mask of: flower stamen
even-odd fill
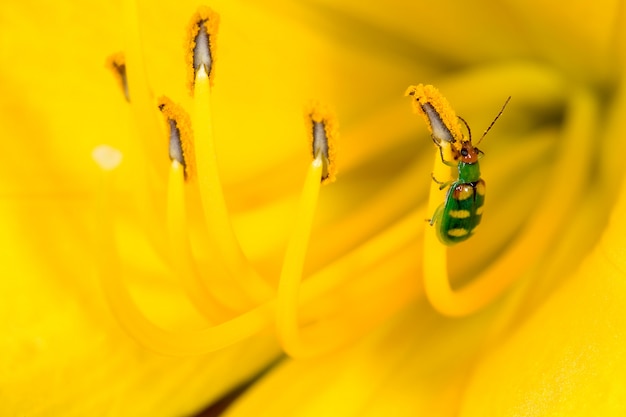
[[[278,337],[285,352],[293,357],[300,356],[312,356],[318,354],[318,350],[302,343],[299,332],[298,314],[299,296],[302,274],[321,184],[333,181],[335,176],[334,161],[335,157],[333,144],[336,136],[335,128],[329,128],[335,125],[334,119],[326,109],[314,103],[308,113],[308,123],[311,127],[311,142],[313,157],[305,181],[293,230],[288,245],[280,277],[277,296],[276,315],[276,322]]]
[[[212,293],[208,284],[203,281],[202,276],[196,264],[188,236],[188,230],[184,192],[185,184],[183,167],[175,158],[171,164],[168,184],[167,203],[168,230],[171,259],[177,275],[187,295],[196,308],[200,312],[212,323],[220,323],[224,318],[233,316],[233,311],[229,309]]]
[[[250,305],[255,305],[270,298],[274,292],[267,282],[263,280],[249,262],[243,252],[233,229],[225,200],[217,166],[213,128],[211,96],[211,81],[204,65],[200,65],[192,83],[193,89],[193,109],[192,120],[194,131],[196,155],[202,155],[196,161],[199,190],[205,219],[216,248],[219,253],[219,259],[223,260],[227,271],[242,285],[238,286],[246,293],[250,300]],[[215,42],[211,42],[211,60],[215,63],[214,48]],[[190,51],[195,51],[195,41],[190,46]],[[195,27],[198,20],[197,16],[193,21]],[[216,23],[211,26],[216,31]],[[200,10],[199,14],[208,12]],[[204,20],[210,17],[204,17],[199,20]],[[212,37],[216,34],[209,32]]]
[[[209,283],[205,283],[194,259],[188,235],[187,219],[185,205],[185,182],[189,182],[195,171],[194,167],[193,142],[189,117],[185,111],[165,97],[161,97],[159,101],[159,108],[162,113],[169,128],[169,154],[171,162],[167,192],[167,220],[169,236],[169,250],[175,270],[187,295],[197,309],[212,322],[221,322],[223,318],[232,316],[233,311],[226,308],[211,292]]]
[[[405,96],[411,96],[415,99],[412,102],[414,112],[420,114],[424,118],[431,133],[432,138],[436,145],[443,146],[446,144],[453,144],[457,150],[460,150],[460,146],[463,136],[456,114],[450,104],[445,98],[436,88],[431,85],[426,85],[420,84],[416,86],[410,86],[405,93]]]
[[[112,70],[119,82],[123,90],[126,101],[130,103],[130,95],[128,85],[126,70],[126,65],[124,55],[121,53],[117,53],[108,58],[107,62],[107,66]]]
[[[209,79],[211,85],[213,85],[214,71],[215,50],[216,44],[215,40],[219,25],[219,14],[207,7],[200,7],[191,19],[190,27],[188,31],[189,37],[189,51],[187,56],[189,75],[189,84],[193,87],[194,81],[200,69],[203,68]]]
[[[288,245],[279,281],[276,311],[276,323],[278,336],[284,350],[288,354],[292,356],[302,356],[306,348],[300,343],[298,317],[297,312],[302,271],[309,241],[310,233],[316,207],[323,170],[323,164],[319,156],[310,165],[303,189],[295,224]]]
[[[306,121],[311,127],[311,146],[313,159],[316,160],[319,158],[322,165],[322,171],[321,182],[325,184],[333,182],[336,176],[336,164],[335,160],[336,154],[335,145],[337,138],[337,129],[336,122],[329,109],[314,102],[306,112]]]
[[[186,180],[191,180],[195,174],[192,132],[190,119],[186,112],[179,106],[175,105],[172,101],[165,97],[161,97],[158,102],[158,108],[164,116],[169,130],[169,154],[170,160],[176,160],[184,169],[184,175]]]

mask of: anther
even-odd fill
[[[317,122],[313,121],[313,153],[314,159],[322,155],[328,165],[328,146],[327,139],[323,122]]]
[[[430,85],[419,84],[408,88],[405,95],[413,97],[412,104],[414,112],[422,115],[426,121],[432,136],[433,140],[438,146],[442,146],[446,144],[452,144],[458,151],[460,148],[460,143],[463,139],[463,135],[460,129],[457,117],[453,109],[447,101],[436,88]]]
[[[126,69],[126,65],[124,56],[121,52],[108,58],[107,62],[107,66],[112,70],[118,79],[123,90],[126,101],[130,102],[130,97],[127,78]]]
[[[175,160],[179,162],[184,168],[186,165],[183,155],[182,149],[182,145],[180,139],[180,132],[177,125],[175,120],[171,119],[168,119],[170,135],[169,144],[169,156],[171,160]]]
[[[314,104],[307,112],[307,117],[311,130],[311,146],[312,156],[314,160],[320,160],[323,165],[321,181],[324,184],[334,181],[336,173],[334,144],[337,135],[334,120],[329,111],[318,104]]]
[[[421,106],[422,110],[426,115],[429,121],[430,126],[432,131],[432,135],[433,139],[437,145],[441,146],[442,142],[446,142],[450,143],[455,142],[454,137],[450,131],[446,126],[443,121],[441,117],[434,107],[429,103],[421,103],[418,98],[416,100]]]
[[[193,56],[194,66],[194,71],[197,73],[201,66],[204,66],[205,71],[210,75],[212,61],[209,37],[205,26],[206,20],[201,20],[198,24],[198,33],[194,40],[195,43]]]
[[[219,23],[219,15],[206,7],[201,7],[192,18],[189,33],[189,42],[188,63],[190,71],[190,80],[192,85],[199,70],[203,68],[211,82],[213,77],[215,58],[215,39]]]
[[[169,132],[169,157],[171,161],[176,161],[184,167],[185,179],[189,180],[193,173],[193,155],[190,122],[188,115],[178,106],[165,97],[159,98],[159,109],[164,116]]]

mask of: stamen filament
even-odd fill
[[[516,278],[515,274],[510,273],[491,281],[477,278],[460,290],[456,292],[452,290],[447,270],[448,259],[447,254],[447,247],[440,243],[436,235],[435,227],[427,226],[424,235],[424,282],[426,295],[433,307],[443,314],[451,316],[462,316],[470,314],[488,304],[504,290]],[[439,185],[433,181],[431,185],[429,203],[429,212],[433,214],[443,200],[446,190],[440,190]],[[442,163],[440,154],[436,151],[434,163],[433,177],[446,178],[450,175],[450,168]],[[450,160],[450,148],[443,148],[444,160]]]
[[[111,197],[112,179],[112,171],[99,164],[102,168],[101,184],[98,195],[98,223],[97,241],[99,257],[98,268],[98,276],[111,309],[121,325],[134,339],[144,346],[162,354],[175,356],[192,355],[199,355],[222,349],[257,333],[269,325],[272,318],[272,303],[267,303],[225,323],[195,331],[167,331],[152,323],[138,308],[121,280],[121,270],[114,241]]]
[[[396,311],[416,296],[418,292],[417,280],[413,277],[417,271],[415,233],[424,223],[425,206],[417,209],[328,266],[312,275],[302,285],[302,301],[298,301],[302,271],[319,190],[319,176],[323,171],[312,164],[309,169],[301,199],[295,229],[289,242],[278,288],[276,311],[277,334],[284,351],[292,357],[310,357],[334,350],[355,339],[379,320]],[[318,320],[329,313],[332,308],[334,318],[317,322],[306,327],[307,336],[304,340],[299,321]],[[400,297],[395,293],[386,295],[385,291],[390,285],[390,279],[397,282],[390,291],[397,292],[399,287],[403,289]],[[304,320],[298,320],[298,305],[306,305]],[[362,303],[363,294],[375,294],[377,299]],[[317,300],[314,306],[309,306],[309,300]],[[340,286],[351,289],[337,291]]]
[[[126,66],[129,94],[131,98],[130,103],[134,118],[137,124],[137,135],[142,138],[147,154],[145,158],[149,161],[159,161],[163,160],[161,148],[155,139],[160,137],[159,122],[154,107],[155,102],[148,80],[143,52],[141,45],[142,43],[139,25],[138,6],[136,0],[123,0],[123,7],[124,29],[126,46],[125,50]]]
[[[170,249],[170,253],[175,273],[178,277],[187,295],[198,310],[213,323],[221,322],[226,317],[232,316],[232,311],[221,305],[204,283],[195,263],[187,233],[187,227],[184,190],[185,183],[184,176],[184,167],[175,160],[171,163],[168,187],[168,222]]]
[[[280,277],[277,296],[276,319],[277,334],[284,351],[291,356],[302,356],[306,353],[315,354],[314,352],[306,352],[306,347],[302,344],[299,336],[298,311],[299,292],[303,266],[306,254],[319,193],[320,186],[323,175],[324,165],[321,154],[310,164],[301,197],[294,227],[287,249]]]
[[[152,323],[139,309],[122,283],[120,278],[120,268],[114,241],[110,191],[112,179],[110,173],[105,171],[103,166],[102,184],[99,195],[98,247],[100,255],[98,267],[98,275],[112,310],[123,328],[137,341],[148,348],[161,353],[174,356],[203,354],[225,347],[254,334],[267,327],[273,317],[274,299],[234,319],[220,325],[197,331],[185,332],[166,331]],[[390,275],[399,277],[398,286],[411,288],[415,279],[410,270],[415,265],[414,248],[405,246],[414,241],[414,232],[423,221],[423,207],[349,254],[313,276],[302,284],[302,303],[309,305],[323,295],[339,285],[347,285],[346,277],[360,281],[365,281],[382,289],[386,288]],[[333,349],[357,337],[363,329],[371,327],[378,316],[392,313],[417,294],[413,286],[414,290],[402,291],[404,298],[400,303],[396,298],[379,293],[381,303],[360,303],[347,312],[347,316],[317,330],[335,335],[329,343],[303,352],[312,355]],[[319,189],[320,167],[311,168],[307,190]],[[182,168],[175,168],[178,184],[183,184]],[[296,244],[294,251],[303,254],[307,250]],[[339,297],[333,304],[341,307],[345,299]],[[354,316],[362,320],[362,326],[354,326]],[[389,274],[390,265],[398,270]],[[297,269],[297,262],[292,262],[292,269]],[[357,291],[356,298],[360,297],[361,292]],[[309,205],[308,212],[314,205]]]
[[[573,92],[570,104],[571,113],[566,121],[563,142],[550,179],[554,184],[565,184],[569,186],[552,187],[542,203],[537,204],[538,209],[531,218],[522,234],[509,249],[481,275],[459,290],[452,291],[447,271],[447,248],[438,242],[434,228],[428,226],[425,231],[424,250],[424,275],[426,295],[433,306],[441,313],[450,316],[463,316],[471,314],[489,304],[521,276],[531,263],[545,253],[558,231],[567,220],[562,211],[576,202],[584,188],[575,185],[584,184],[591,168],[588,156],[592,151],[593,142],[587,139],[594,136],[592,130],[596,125],[597,105],[588,91]],[[431,189],[429,209],[432,213],[443,200],[437,185],[433,183]],[[435,176],[443,169],[439,154],[435,156]],[[571,169],[572,161],[576,161],[576,169]]]
[[[163,218],[153,207],[159,207],[160,200],[157,196],[153,184],[161,184],[164,178],[161,171],[157,170],[155,165],[156,161],[165,161],[159,141],[154,139],[161,137],[161,133],[153,95],[149,85],[143,52],[141,35],[139,25],[138,6],[136,0],[123,0],[123,19],[125,38],[125,65],[132,117],[135,123],[135,135],[140,138],[143,145],[141,151],[130,156],[134,161],[134,172],[139,184],[136,195],[140,210],[143,214],[142,219],[144,229],[161,256],[167,253],[167,246],[162,234],[157,232],[154,224],[163,224]]]
[[[296,302],[292,302],[291,318],[285,317],[282,323],[287,340],[279,339],[287,353],[296,357],[310,357],[336,350],[352,342],[378,323],[396,312],[420,294],[419,280],[414,278],[419,272],[420,259],[415,257],[418,249],[414,234],[423,224],[425,207],[421,207],[340,259],[314,274],[302,283],[302,312],[300,322],[305,324],[297,326],[295,310]]]
[[[215,241],[219,256],[224,262],[229,273],[239,281],[240,286],[246,293],[253,304],[265,301],[273,295],[273,290],[258,274],[249,263],[241,248],[233,230],[232,225],[224,197],[217,167],[213,132],[211,102],[211,89],[208,76],[202,64],[197,72],[194,84],[194,110],[192,118],[194,128],[195,144],[197,159],[197,168],[199,187],[205,219]]]

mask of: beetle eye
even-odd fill
[[[468,153],[467,149],[463,148],[460,152],[462,156],[467,156],[468,154]]]

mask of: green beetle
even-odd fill
[[[439,148],[442,162],[449,166],[457,168],[457,179],[447,182],[439,182],[433,175],[433,179],[442,189],[449,187],[445,200],[437,209],[430,220],[430,226],[437,225],[437,235],[442,244],[451,245],[467,240],[481,222],[486,189],[485,182],[481,177],[478,159],[484,154],[471,142],[471,131],[465,120],[457,116],[451,106],[439,91],[431,85],[420,85],[408,87],[405,95],[413,98],[412,102],[414,111],[422,115],[428,125],[433,141]],[[483,134],[476,144],[480,143],[503,112],[511,97],[505,101],[500,111]],[[447,146],[451,149],[453,161],[445,160],[443,148]],[[463,123],[467,130],[467,138],[461,130],[459,120]]]
[[[481,176],[478,160],[482,152],[473,146],[470,139],[462,142],[461,149],[458,153],[458,160],[456,164],[458,172],[458,178],[451,182],[442,183],[433,178],[439,185],[441,189],[449,186],[444,203],[439,206],[430,220],[431,225],[437,224],[437,236],[443,244],[450,245],[461,242],[469,238],[481,221],[486,188],[485,183]],[[445,161],[442,155],[442,161],[447,165],[454,165],[453,163]]]

